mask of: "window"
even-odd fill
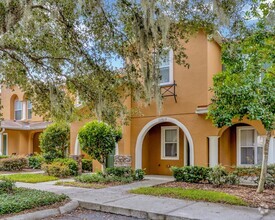
[[[265,141],[263,137],[258,136],[257,131],[252,127],[247,126],[245,127],[239,127],[237,128],[238,134],[237,133],[238,145],[238,151],[239,155],[238,160],[239,158],[238,164],[241,165],[258,165],[262,163],[262,156],[263,146]]]
[[[161,127],[161,159],[172,160],[178,160],[179,158],[179,130],[177,126],[165,126]]]
[[[3,153],[2,151],[3,155],[8,155],[8,134],[3,134],[3,144],[2,142],[3,149]]]
[[[17,99],[16,101],[15,99],[14,106],[14,119],[17,120],[22,120],[23,108],[23,103]]]
[[[28,100],[27,103],[27,118],[30,119],[32,118],[32,105],[31,101]]]
[[[160,85],[165,85],[172,84],[173,82],[173,53],[171,49],[170,51],[166,51],[168,52],[164,54],[163,55],[160,59],[160,62],[159,67],[161,79],[160,80]]]

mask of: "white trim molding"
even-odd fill
[[[78,138],[78,134],[75,141],[74,151],[74,155],[80,155],[81,151],[80,148],[80,144]]]
[[[269,150],[269,154],[268,163],[271,164],[275,164],[275,137],[271,137],[270,142]]]
[[[161,160],[179,160],[179,127],[177,126],[162,126],[161,129]],[[176,144],[177,148],[177,155],[174,157],[170,156],[166,156],[165,153],[165,145],[167,142],[165,140],[165,132],[168,130],[176,130],[177,134],[176,133],[177,137],[177,140]]]
[[[209,140],[209,165],[210,167],[214,167],[214,166],[218,165],[218,157],[219,149],[218,151],[219,145],[219,140],[220,136],[208,136]]]
[[[190,165],[194,165],[194,146],[193,141],[191,135],[189,131],[181,122],[176,119],[169,117],[159,117],[161,118],[157,118],[149,122],[143,127],[138,136],[137,139],[135,151],[135,168],[137,169],[141,169],[142,167],[142,153],[143,141],[145,136],[150,129],[156,125],[161,123],[168,122],[172,123],[181,128],[185,135],[189,143],[190,151]]]

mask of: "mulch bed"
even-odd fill
[[[195,183],[175,182],[168,182],[170,183],[161,184],[154,187],[180,187],[190,189],[198,189],[215,191],[222,192],[237,196],[241,198],[245,201],[252,207],[257,207],[261,206],[266,205],[271,209],[275,209],[275,189],[268,189],[264,190],[264,192],[260,194],[256,192],[257,188],[258,187],[252,186],[230,185],[225,185],[218,187],[215,186],[211,184],[201,183]]]

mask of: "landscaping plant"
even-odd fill
[[[5,171],[20,171],[25,168],[27,168],[28,162],[28,160],[24,157],[13,156],[11,157],[5,158],[0,160],[0,170]]]
[[[93,160],[91,159],[82,159],[82,170],[85,171],[92,172],[93,170]]]
[[[39,137],[40,143],[40,147],[42,151],[42,154],[46,161],[50,162],[51,161],[58,158],[64,158],[66,157],[66,153],[69,145],[70,133],[70,129],[68,124],[59,122],[61,123],[54,123],[50,125],[43,131]]]
[[[45,161],[44,157],[40,154],[38,154],[28,157],[28,166],[33,169],[41,169],[41,166],[44,161]]]
[[[4,193],[8,194],[12,192],[13,192],[13,190],[15,186],[15,185],[14,181],[11,180],[7,178],[4,178],[0,180],[0,195]]]
[[[180,168],[176,167],[173,167],[171,168],[173,175],[176,180],[177,181],[181,181],[185,182],[196,183],[203,182],[208,180],[208,176],[210,169],[210,168],[203,167],[199,166],[185,166]]]
[[[84,125],[85,126],[80,129],[78,136],[79,141],[81,146],[81,149],[86,153],[93,159],[98,161],[98,162],[102,164],[103,168],[103,173],[105,173],[106,167],[106,159],[108,155],[112,153],[115,148],[117,142],[122,138],[122,134],[120,130],[117,130],[112,127],[104,122],[95,120],[96,121],[89,122]]]

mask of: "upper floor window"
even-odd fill
[[[32,117],[32,105],[31,101],[28,100],[27,103],[27,115],[28,117],[26,118],[31,119]]]
[[[161,56],[160,61],[159,67],[160,73],[160,77],[161,77],[160,81],[160,85],[164,85],[173,84],[173,51],[171,50],[169,50]]]
[[[23,104],[21,100],[20,102],[17,98],[14,103],[14,119],[17,120],[22,120],[23,112]]]

